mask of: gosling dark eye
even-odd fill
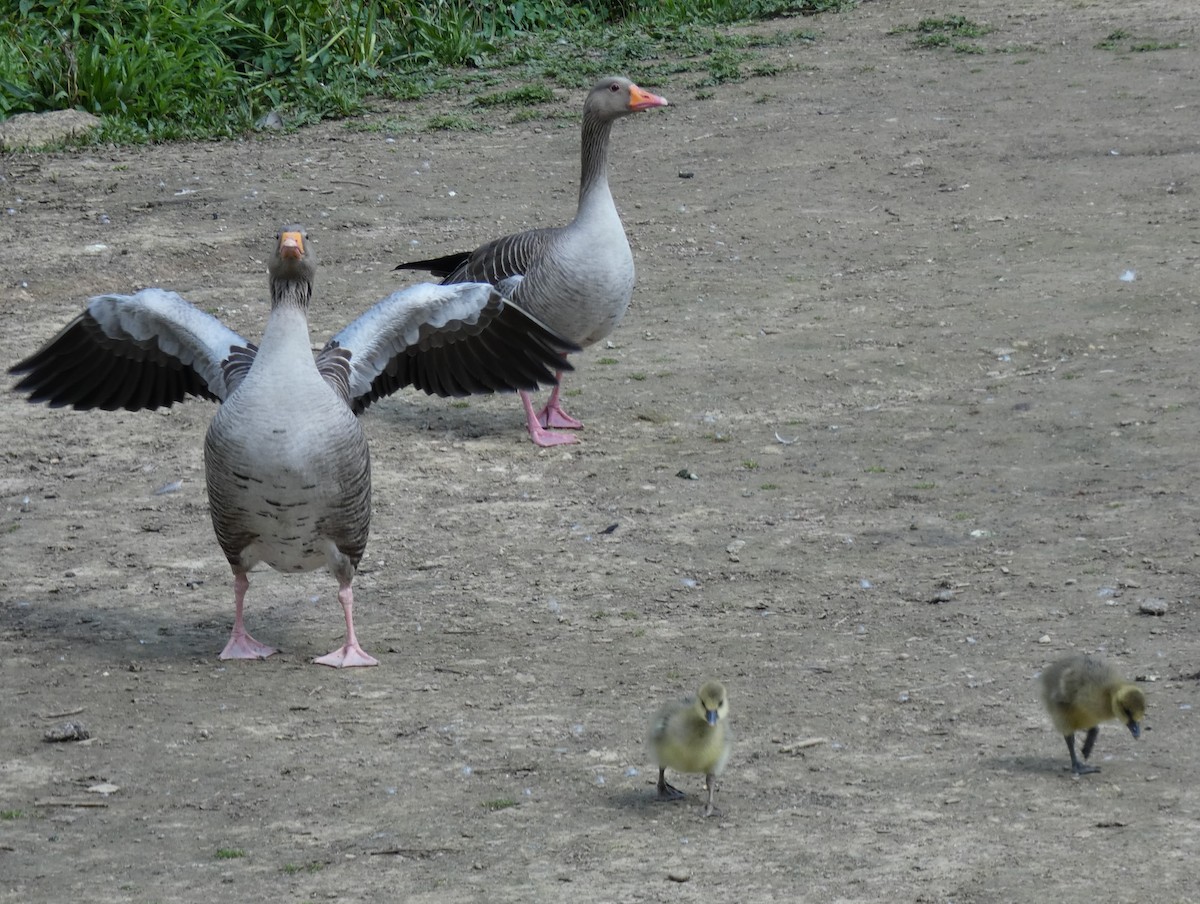
[[[619,85],[614,83],[610,85],[610,91],[614,92],[614,93],[619,91],[620,87]]]

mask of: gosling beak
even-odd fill
[[[291,231],[282,233],[279,240],[279,253],[282,258],[299,259],[304,256],[304,242],[302,234],[298,232]]]
[[[718,720],[718,712],[715,710],[706,710],[706,719],[709,725],[715,726]]]
[[[1127,726],[1135,740],[1140,737],[1141,727],[1139,723],[1135,720],[1130,720],[1127,724]]]

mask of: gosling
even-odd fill
[[[683,799],[685,794],[665,781],[665,772],[668,767],[681,772],[705,774],[707,800],[704,817],[721,812],[714,807],[715,779],[723,770],[730,752],[732,737],[727,725],[728,700],[725,688],[718,681],[707,681],[700,689],[696,697],[670,704],[662,708],[652,722],[650,740],[659,768],[656,799],[663,801]]]
[[[1064,735],[1071,759],[1071,770],[1075,776],[1101,771],[1099,767],[1085,764],[1075,755],[1075,732],[1087,731],[1081,751],[1084,761],[1090,756],[1099,731],[1099,723],[1110,720],[1123,721],[1135,739],[1139,737],[1146,704],[1143,691],[1122,678],[1115,669],[1097,658],[1078,654],[1047,666],[1041,676],[1043,702],[1056,728]]]

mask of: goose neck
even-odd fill
[[[613,120],[588,114],[584,117],[582,129],[581,152],[580,203],[581,207],[588,196],[598,191],[608,193],[607,165],[610,134]]]

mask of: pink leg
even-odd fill
[[[538,420],[541,426],[565,429],[583,429],[583,423],[567,414],[561,406],[559,399],[563,372],[559,370],[556,374],[556,382],[546,405],[538,415]]]
[[[313,659],[314,663],[337,668],[378,665],[378,660],[363,651],[357,640],[353,623],[353,592],[348,582],[339,588],[338,598],[344,612],[346,623],[346,643],[340,648],[324,656]]]
[[[565,444],[573,444],[578,442],[576,436],[551,432],[544,429],[537,413],[534,412],[530,395],[525,391],[519,391],[526,414],[528,431],[532,441],[540,447],[550,447]]]
[[[244,626],[243,616],[244,598],[249,585],[247,576],[243,573],[235,573],[234,581],[235,599],[235,621],[230,638],[219,657],[221,660],[234,659],[264,659],[279,651],[274,648],[262,644],[249,635]]]

